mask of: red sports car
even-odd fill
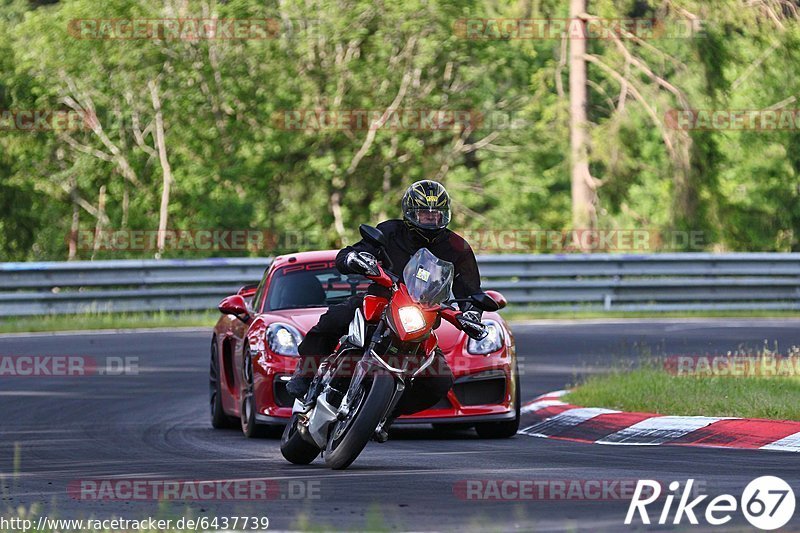
[[[360,275],[342,275],[335,267],[336,250],[298,253],[277,257],[268,268],[259,284],[246,286],[219,304],[223,315],[215,326],[211,343],[210,394],[212,425],[216,428],[240,426],[247,438],[279,433],[291,417],[293,401],[285,387],[296,367],[298,345],[307,331],[315,325],[328,306],[341,302],[352,295],[365,291],[369,281]],[[510,437],[517,432],[520,414],[520,393],[513,335],[505,322],[497,313],[487,312],[482,316],[490,334],[481,341],[473,340],[444,320],[436,331],[439,344],[455,377],[454,385],[445,398],[427,410],[397,419],[394,425],[429,423],[439,426],[459,428],[474,427],[479,435],[486,438]]]

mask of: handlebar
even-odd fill
[[[377,274],[373,275],[365,274],[365,277],[374,281],[379,285],[389,288],[395,285],[399,278],[390,271],[385,270],[379,263],[377,266],[378,270]]]
[[[459,322],[462,327],[461,329],[471,338],[477,340],[481,340],[488,335],[488,329],[482,322],[478,322],[464,318],[462,313],[458,318]]]
[[[448,301],[440,307],[441,316],[457,328],[463,331],[471,338],[478,340],[485,338],[488,333],[488,329],[483,323],[470,320],[464,317],[462,312],[447,306]]]

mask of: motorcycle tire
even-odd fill
[[[392,398],[395,390],[395,383],[393,377],[384,373],[376,373],[371,381],[371,385],[369,391],[363,395],[352,416],[352,420],[337,422],[332,429],[324,456],[327,466],[333,469],[344,469],[351,465],[363,450],[372,437]],[[343,434],[335,438],[337,433],[338,425],[349,422]]]

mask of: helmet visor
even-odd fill
[[[408,208],[406,215],[410,222],[419,228],[432,230],[445,228],[449,224],[450,218],[450,212],[449,208],[444,209],[440,208]]]

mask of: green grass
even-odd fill
[[[170,312],[115,314],[105,313],[74,315],[54,315],[23,317],[0,319],[0,333],[65,331],[74,330],[153,328],[162,327],[212,327],[220,315],[218,311],[183,313]]]
[[[590,407],[602,407],[626,411],[634,411],[670,415],[694,415],[776,419],[785,420],[800,420],[800,377],[717,377],[677,376],[669,373],[657,364],[646,364],[628,371],[616,370],[610,374],[590,376],[573,391],[564,397],[564,401],[572,404]]]

